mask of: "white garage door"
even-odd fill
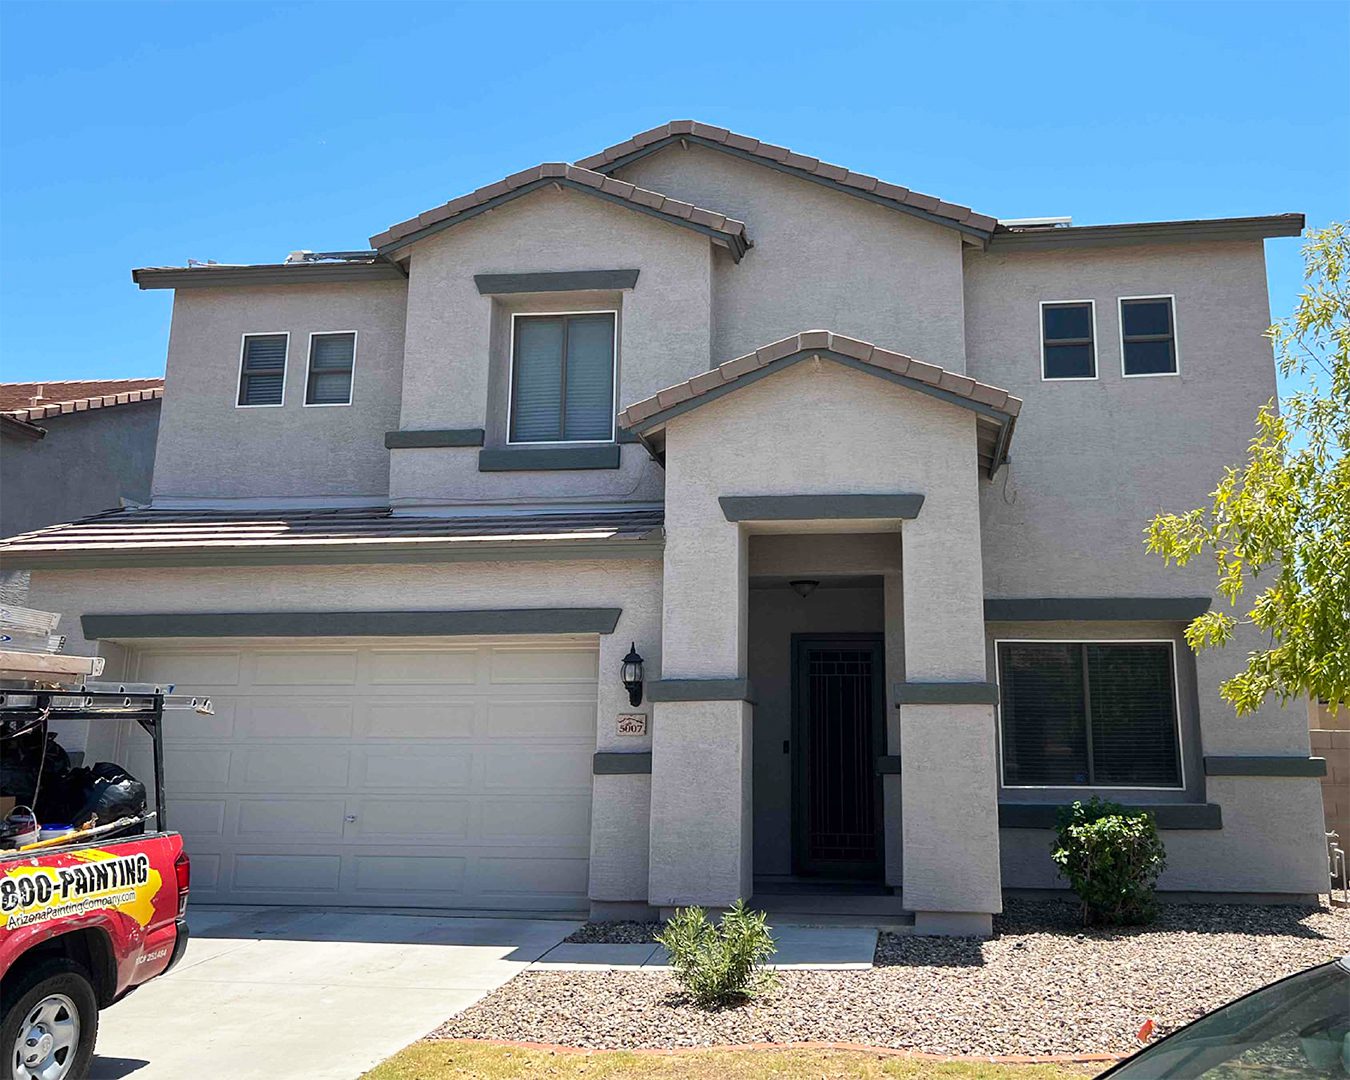
[[[213,718],[175,712],[166,717],[165,760],[169,826],[183,832],[193,865],[192,898],[204,902],[574,911],[586,907],[590,826],[591,758],[595,742],[597,647],[594,639],[420,639],[139,646],[133,662],[135,680],[174,682],[180,692],[210,694],[216,706]],[[149,777],[148,738],[129,733],[126,759]]]

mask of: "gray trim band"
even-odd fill
[[[901,775],[901,759],[899,755],[882,755],[875,758],[875,770],[877,775]]]
[[[82,634],[88,640],[116,638],[201,637],[332,637],[439,636],[521,634],[613,633],[621,612],[621,608],[539,608],[443,611],[262,612],[133,614],[86,614],[81,617]]]
[[[1019,251],[1178,242],[1247,240],[1258,241],[1271,237],[1299,236],[1304,228],[1304,215],[1295,213],[1269,216],[1166,222],[1151,222],[1009,231],[997,230],[989,240],[990,249]]]
[[[593,755],[593,775],[629,775],[652,774],[652,752],[598,752]]]
[[[654,702],[744,701],[754,704],[755,699],[753,687],[748,679],[667,679],[647,683],[647,697]]]
[[[1130,805],[1125,808],[1131,811],[1149,810],[1155,817],[1158,828],[1162,830],[1218,830],[1222,828],[1222,814],[1220,805],[1211,803],[1199,804],[1178,803],[1174,804]],[[1061,804],[999,802],[998,813],[1000,828],[1036,829],[1055,829]]]
[[[389,449],[451,447],[480,447],[484,444],[485,432],[483,428],[469,428],[467,429],[434,429],[390,431],[385,434],[385,446]]]
[[[629,290],[634,288],[639,276],[639,269],[617,269],[609,270],[481,274],[473,275],[479,294],[487,295],[567,291]]]
[[[1323,777],[1328,774],[1326,758],[1291,755],[1250,755],[1212,756],[1206,755],[1203,759],[1205,776],[1299,777]]]
[[[480,450],[478,466],[479,472],[518,471],[590,470],[618,469],[620,465],[620,449],[617,443],[598,446],[531,448],[492,448]]]
[[[1209,610],[1211,600],[1207,597],[1109,597],[1105,598],[1034,598],[988,599],[984,601],[985,621],[1189,621]]]
[[[828,188],[855,197],[863,199],[960,232],[985,241],[991,236],[990,231],[962,223],[880,195],[835,181],[825,176],[778,162],[764,156],[746,151],[693,134],[671,134],[614,160],[596,166],[594,171],[608,175],[675,142],[697,144]]]
[[[934,683],[907,682],[895,684],[893,690],[897,705],[924,704],[997,704],[999,699],[998,684],[989,682],[949,683]]]
[[[915,519],[925,499],[922,494],[898,494],[847,494],[736,496],[720,496],[718,501],[728,522],[833,519]]]
[[[309,263],[212,268],[141,268],[132,270],[132,278],[141,290],[210,287],[233,287],[267,285],[307,285],[366,281],[407,280],[404,272],[391,262],[381,260],[369,263]]]

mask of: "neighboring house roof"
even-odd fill
[[[581,546],[588,552],[618,542],[625,552],[660,530],[664,517],[661,509],[540,511],[480,516],[417,516],[395,513],[388,507],[294,510],[130,509],[112,510],[68,524],[57,525],[0,541],[0,553],[11,566],[219,565],[232,564],[417,561],[463,558],[527,558],[542,548]]]
[[[626,407],[619,415],[619,425],[643,435],[655,431],[671,419],[799,361],[818,355],[978,413],[977,439],[981,464],[992,474],[1004,460],[1022,401],[1007,391],[863,341],[822,330],[810,330],[776,341]]]
[[[996,219],[976,212],[968,207],[916,192],[861,173],[715,126],[688,120],[676,120],[641,133],[577,162],[580,167],[607,174],[676,142],[692,143],[735,156],[960,230],[986,241],[998,224]]]
[[[585,193],[655,217],[674,225],[698,231],[729,251],[737,262],[750,245],[744,223],[721,214],[566,163],[553,162],[538,165],[476,190],[393,226],[370,238],[371,245],[384,255],[543,187],[553,185]]]
[[[163,377],[128,379],[0,383],[0,412],[18,421],[31,422],[66,414],[163,398]]]

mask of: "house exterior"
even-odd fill
[[[719,906],[811,882],[878,890],[923,933],[987,933],[1005,890],[1061,888],[1048,854],[1056,806],[1095,794],[1155,810],[1169,851],[1162,889],[1191,896],[1303,899],[1327,885],[1320,785],[1303,706],[1237,719],[1216,688],[1241,662],[1245,645],[1193,656],[1182,630],[1214,600],[1209,569],[1169,570],[1143,550],[1141,531],[1154,512],[1198,506],[1223,466],[1242,457],[1255,410],[1274,394],[1263,240],[1301,232],[1302,215],[1082,227],[1010,222],[712,126],[680,120],[571,164],[541,164],[375,234],[368,252],[293,255],[282,265],[138,269],[139,287],[176,290],[152,503],[7,543],[2,557],[33,572],[33,603],[65,613],[122,678],[169,681],[216,698],[216,716],[169,733],[170,822],[189,836],[196,897],[235,902],[577,911],[614,919],[690,903]],[[620,676],[631,648],[644,660],[640,688]]]

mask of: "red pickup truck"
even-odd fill
[[[161,741],[164,694],[39,693],[15,694],[7,687],[0,691],[0,721],[39,715],[44,735],[47,718],[134,719],[154,740],[156,813],[146,813],[128,828],[118,820],[104,838],[74,833],[34,850],[0,850],[0,1080],[80,1080],[88,1075],[95,1045],[99,1011],[117,1002],[138,986],[168,971],[181,957],[189,939],[185,917],[191,867],[179,833],[164,831],[163,759]]]

